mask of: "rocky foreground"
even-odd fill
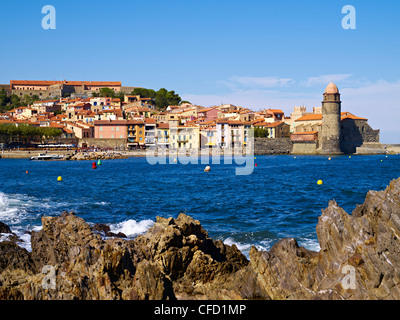
[[[220,241],[213,241],[199,223],[188,215],[180,214],[177,219],[157,217],[157,221],[146,234],[139,236],[133,241],[112,234],[113,238],[103,237],[81,218],[72,213],[63,212],[60,217],[46,217],[42,218],[43,230],[31,234],[32,253],[20,247],[11,240],[0,242],[0,299],[400,299],[400,178],[391,182],[385,191],[368,191],[364,204],[358,206],[350,216],[332,200],[324,211],[323,209],[317,225],[317,232],[321,250],[314,252],[298,246],[296,239],[284,239],[277,243],[267,252],[261,252],[253,247],[250,252],[250,262],[234,245],[230,246]],[[3,224],[2,233],[12,232]]]

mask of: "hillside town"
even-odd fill
[[[130,94],[134,87],[122,87],[120,82],[39,81],[12,80],[9,85],[1,85],[9,92],[18,96],[36,95],[41,98],[26,106],[17,107],[0,114],[0,124],[12,124],[16,126],[23,124],[38,127],[47,127],[59,129],[61,134],[60,139],[76,141],[79,147],[111,147],[125,150],[142,149],[152,147],[196,149],[211,147],[225,148],[244,147],[248,143],[250,129],[254,129],[254,136],[269,139],[290,139],[293,143],[310,144],[318,142],[322,123],[322,106],[313,107],[311,112],[304,106],[295,106],[289,116],[280,109],[251,110],[247,108],[228,104],[206,107],[183,102],[178,105],[169,105],[163,110],[156,109],[152,99]],[[346,111],[341,113],[342,130],[347,130],[351,133],[357,128],[365,140],[371,132],[375,132],[373,140],[379,142],[379,130],[373,130],[368,124],[368,120]],[[120,98],[102,97],[95,94],[103,88],[107,88],[119,94]]]

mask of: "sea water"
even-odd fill
[[[236,164],[211,164],[211,172],[204,172],[204,164],[151,164],[143,157],[104,161],[94,170],[91,161],[30,161],[26,159],[0,159],[0,221],[6,223],[21,239],[20,245],[30,250],[30,238],[26,231],[40,230],[42,216],[56,216],[65,210],[74,212],[89,223],[107,223],[113,232],[122,232],[132,239],[144,233],[153,225],[157,216],[176,218],[182,212],[200,221],[203,227],[214,240],[221,239],[227,244],[234,244],[247,255],[252,245],[261,250],[267,250],[277,241],[286,237],[295,237],[300,245],[312,250],[319,250],[316,229],[321,210],[327,207],[329,200],[333,199],[350,214],[357,204],[362,204],[369,190],[382,190],[394,179],[400,177],[400,155],[354,156],[337,156],[328,161],[328,156],[304,156],[283,155],[279,156],[256,156],[254,161],[257,165],[251,175],[235,176]],[[62,176],[62,182],[57,181],[57,176]],[[316,183],[322,179],[322,186]]]

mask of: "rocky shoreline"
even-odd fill
[[[384,191],[368,191],[364,204],[357,206],[350,216],[332,200],[319,218],[316,228],[321,251],[315,252],[299,247],[296,240],[291,238],[281,240],[268,251],[258,251],[254,246],[250,251],[248,260],[236,247],[211,239],[198,221],[182,213],[176,219],[157,217],[155,224],[145,234],[133,239],[125,238],[123,234],[111,234],[105,225],[91,226],[73,213],[63,212],[59,217],[42,217],[42,230],[31,233],[31,252],[19,247],[11,237],[0,243],[0,299],[50,300],[55,299],[109,300],[180,299],[308,299],[400,299],[400,179],[393,180]],[[2,235],[13,232],[5,225],[0,224]]]
[[[128,156],[119,152],[80,152],[72,155],[66,156],[65,155],[65,160],[109,160],[120,159],[124,159],[128,158]]]

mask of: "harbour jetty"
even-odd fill
[[[78,152],[78,153],[66,156],[65,160],[104,160],[123,159],[128,158],[128,156],[127,155],[120,152]]]
[[[108,234],[106,226],[92,226],[72,212],[64,212],[58,217],[42,217],[42,230],[31,232],[31,252],[17,245],[18,240],[13,238],[11,229],[2,223],[1,236],[8,238],[0,242],[0,299],[26,299],[31,300],[70,299],[120,299],[124,300],[139,299],[307,299],[400,299],[400,283],[397,271],[400,267],[399,239],[400,229],[400,178],[391,182],[384,191],[369,191],[363,204],[356,207],[351,214],[346,213],[333,199],[319,217],[316,229],[321,251],[311,251],[299,246],[294,238],[281,239],[268,251],[259,251],[253,246],[247,259],[235,245],[228,245],[218,240],[212,240],[198,221],[182,213],[176,218],[157,217],[155,224],[144,234],[132,239],[126,238],[124,234]]]

